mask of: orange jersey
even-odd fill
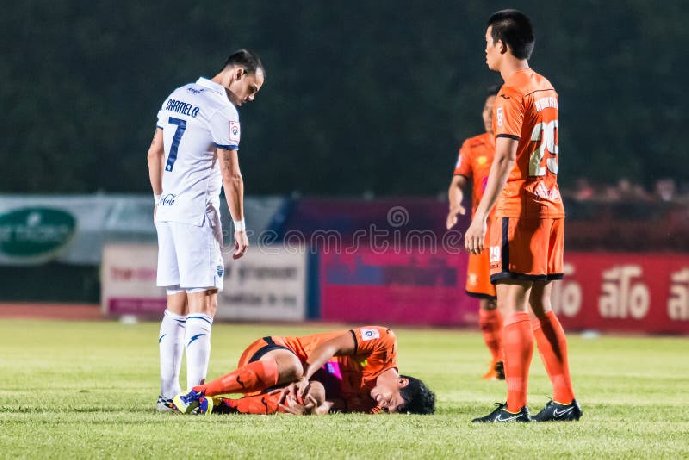
[[[472,214],[474,213],[483,195],[487,182],[495,151],[495,139],[493,135],[489,133],[486,133],[466,139],[460,148],[457,163],[454,170],[454,175],[462,175],[472,181]]]
[[[343,400],[347,405],[342,409],[347,412],[368,412],[376,408],[376,403],[370,396],[370,392],[376,384],[378,376],[389,369],[397,367],[397,349],[396,336],[392,330],[377,326],[366,326],[348,331],[344,330],[298,337],[281,337],[282,341],[286,347],[293,351],[302,362],[306,362],[309,355],[320,343],[347,332],[353,334],[355,345],[355,352],[351,355],[335,356],[321,369],[314,374],[313,378],[324,384],[326,391],[326,399],[336,398]]]
[[[513,217],[556,218],[564,216],[564,207],[557,184],[558,166],[558,95],[549,81],[529,68],[517,71],[506,80],[496,98],[494,114],[495,137],[507,137],[518,140],[515,166],[509,173],[507,183],[497,200],[496,213],[497,217]]]

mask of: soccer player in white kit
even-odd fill
[[[181,392],[179,381],[182,353],[186,352],[187,374],[187,389],[199,384],[205,379],[209,361],[211,327],[217,306],[217,294],[223,287],[222,231],[219,218],[220,191],[223,187],[234,225],[235,248],[233,258],[238,259],[245,253],[248,243],[243,210],[243,182],[238,160],[238,152],[241,130],[236,106],[253,101],[265,80],[265,70],[258,56],[248,50],[239,50],[229,56],[219,73],[211,79],[203,78],[174,90],[165,100],[159,112],[154,138],[148,151],[149,176],[155,199],[154,219],[157,231],[159,248],[156,284],[167,288],[167,308],[162,319],[159,340],[161,364],[161,393],[157,403],[158,410],[169,410],[172,396]]]

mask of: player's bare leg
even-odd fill
[[[532,321],[533,331],[540,355],[552,384],[553,388],[553,400],[538,414],[533,418],[537,421],[572,421],[577,420],[584,414],[575,399],[572,385],[568,359],[567,341],[564,331],[552,309],[551,300],[552,282],[535,282],[531,293],[530,300],[535,318]]]
[[[161,322],[159,339],[160,359],[161,389],[156,408],[161,411],[171,410],[171,398],[181,391],[179,382],[181,363],[184,347],[184,342],[186,326],[186,316],[187,312],[186,293],[180,290],[170,289],[167,296],[167,307]]]
[[[484,341],[491,354],[491,362],[488,370],[483,376],[484,379],[504,379],[502,344],[502,316],[500,311],[497,307],[497,300],[493,298],[483,298],[479,300],[479,324],[483,334]]]
[[[187,292],[188,313],[187,317],[185,341],[187,369],[187,389],[202,383],[206,376],[211,350],[211,330],[213,319],[217,309],[217,289],[208,289],[204,290],[191,290]]]

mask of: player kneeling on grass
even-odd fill
[[[348,330],[340,330],[298,337],[268,336],[255,341],[245,350],[240,358],[237,369],[206,384],[194,386],[189,393],[177,395],[174,399],[175,408],[184,413],[191,413],[195,408],[207,403],[209,397],[240,392],[249,397],[267,393],[277,388],[292,384],[290,390],[297,400],[303,400],[307,394],[312,380],[324,384],[330,405],[329,410],[347,412],[405,412],[423,414],[434,413],[435,396],[421,380],[399,374],[397,367],[397,341],[393,330],[378,326],[366,326]]]

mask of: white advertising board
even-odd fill
[[[281,247],[250,247],[248,252],[240,260],[233,260],[228,248],[225,253],[224,291],[219,294],[216,318],[220,319],[254,321],[304,321],[306,313],[306,251],[287,250]],[[156,275],[157,249],[155,244],[118,244],[107,244],[104,248],[101,269],[101,303],[104,313],[111,316],[133,315],[151,317],[160,316],[166,307],[165,290],[155,285]]]

